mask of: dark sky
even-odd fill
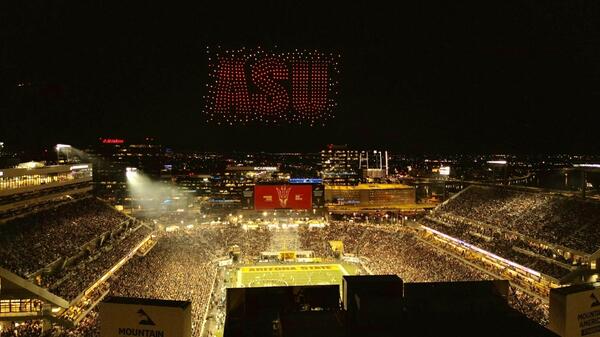
[[[347,143],[362,147],[375,147],[407,152],[575,152],[600,153],[600,142],[597,134],[600,117],[600,3],[596,1],[397,1],[393,2],[321,1],[275,1],[269,2],[195,1],[193,7],[167,1],[151,2],[54,1],[18,1],[0,4],[0,139],[14,146],[33,147],[59,142],[81,145],[107,136],[134,138],[152,134],[167,145],[183,148],[222,150],[318,150],[326,143]],[[315,48],[342,54],[338,118],[323,127],[219,127],[207,125],[202,111],[207,75],[206,46],[237,47]]]

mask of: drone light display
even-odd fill
[[[204,110],[208,122],[220,125],[231,125],[251,123],[255,122],[269,124],[291,123],[314,126],[323,125],[333,117],[337,105],[339,66],[340,55],[312,50],[276,51],[268,51],[261,48],[251,49],[224,50],[217,48],[213,50],[207,48],[209,67],[209,79]]]

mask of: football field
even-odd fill
[[[317,285],[340,285],[341,289],[342,280],[342,276],[349,274],[345,268],[339,264],[318,264],[276,265],[259,265],[240,267],[237,272],[236,283],[236,287],[255,287],[278,286]]]

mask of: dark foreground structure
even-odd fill
[[[376,276],[344,276],[341,302],[339,286],[306,286],[227,289],[227,312],[224,337],[259,337],[272,336],[281,337],[406,336],[492,336],[549,337],[557,335],[527,318],[507,305],[508,281],[445,282],[441,283],[404,283],[397,275],[380,275]]]

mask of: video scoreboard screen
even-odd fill
[[[254,210],[279,209],[312,209],[312,194],[313,190],[311,185],[256,185],[254,189]]]

